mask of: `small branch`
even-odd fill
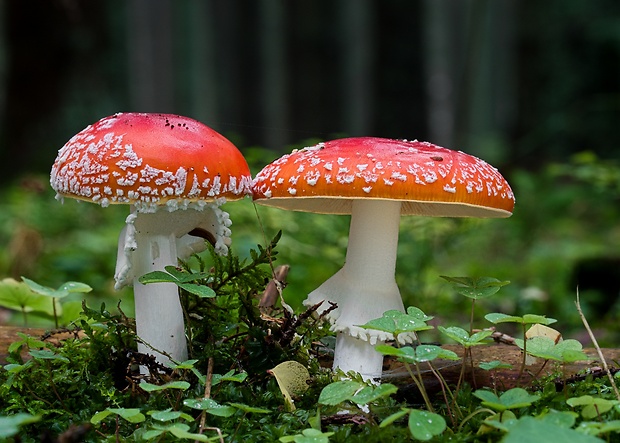
[[[205,399],[209,399],[211,395],[212,382],[214,361],[214,357],[209,357],[208,359],[207,376],[206,374],[204,397]],[[205,428],[206,418],[206,411],[202,411],[200,424],[198,433],[202,434]],[[221,433],[217,432],[220,434],[221,438]],[[198,443],[198,441],[194,442]]]
[[[615,383],[614,378],[609,368],[599,345],[581,308],[579,294],[579,292],[577,288],[576,300],[575,304],[579,315],[585,328],[587,331],[601,361],[604,369],[608,377],[615,394],[617,400],[620,401],[620,393]]]
[[[259,308],[262,313],[270,314],[274,307],[278,299],[281,295],[281,289],[285,284],[288,272],[289,272],[290,266],[285,264],[277,267],[274,272],[272,278],[266,287],[259,303]]]

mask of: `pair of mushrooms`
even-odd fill
[[[365,379],[381,377],[383,356],[373,349],[377,343],[395,338],[387,334],[358,327],[392,309],[405,310],[394,278],[400,215],[414,215],[456,217],[509,217],[515,204],[511,187],[495,168],[472,156],[423,142],[364,137],[334,140],[292,152],[266,166],[252,181],[247,163],[236,147],[221,135],[195,120],[174,115],[126,113],[106,117],[77,134],[60,150],[51,172],[51,183],[59,198],[71,197],[104,205],[124,203],[132,206],[120,237],[115,278],[117,288],[134,284],[137,335],[151,346],[139,345],[139,351],[155,354],[160,362],[185,360],[187,356],[183,318],[176,286],[171,283],[156,283],[146,287],[136,279],[143,274],[163,268],[204,249],[204,238],[208,238],[219,252],[225,254],[230,240],[230,219],[220,207],[226,200],[236,200],[250,194],[257,203],[289,210],[352,215],[345,265],[311,294],[304,303],[310,306],[322,301],[337,303],[338,307],[327,315],[337,333],[334,368],[361,373]],[[327,309],[330,305],[324,302],[319,311]],[[166,356],[152,350],[166,351]]]

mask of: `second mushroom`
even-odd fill
[[[447,217],[510,217],[514,206],[514,195],[508,183],[494,167],[476,157],[423,142],[367,137],[357,137],[330,141],[295,151],[274,161],[257,174],[252,185],[255,203],[296,211],[338,214],[351,214],[349,238],[345,264],[339,271],[308,295],[304,303],[310,306],[322,301],[337,303],[337,308],[327,315],[337,333],[333,368],[358,372],[367,380],[381,377],[383,357],[373,348],[377,344],[395,338],[388,334],[359,327],[389,310],[405,310],[395,279],[395,272],[400,215],[413,215]],[[319,311],[330,307],[324,302]]]

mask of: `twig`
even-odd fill
[[[205,399],[209,399],[211,395],[212,382],[214,361],[214,357],[209,357],[208,359],[207,376],[206,374],[204,397]],[[202,411],[200,424],[198,433],[202,434],[205,427],[206,419],[206,411]],[[198,441],[194,442],[198,443]]]
[[[599,345],[594,335],[582,310],[580,304],[579,291],[577,288],[576,299],[576,308],[584,326],[588,333],[593,344],[602,363],[604,369],[609,379],[617,400],[620,401],[620,393],[615,383],[614,378],[609,368]]]
[[[282,288],[285,284],[287,275],[291,266],[285,264],[277,267],[274,272],[272,280],[267,285],[259,303],[259,308],[262,313],[270,314],[274,307],[278,298],[281,297]]]

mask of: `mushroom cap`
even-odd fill
[[[513,193],[508,183],[496,168],[477,158],[459,151],[454,151],[425,142],[368,137],[356,137],[329,141],[295,151],[274,161],[259,172],[253,182],[253,197],[256,203],[290,210],[321,213],[350,214],[353,199],[368,199],[401,200],[402,204],[401,214],[455,217],[509,217],[512,213],[515,201]]]
[[[98,203],[104,206],[111,204],[134,204],[141,211],[155,210],[157,206],[167,205],[170,210],[180,206],[223,198],[234,200],[239,199],[251,192],[251,177],[248,165],[240,151],[225,137],[196,120],[171,114],[120,113],[104,118],[84,129],[70,139],[60,150],[51,171],[51,185],[60,198],[65,196]]]

